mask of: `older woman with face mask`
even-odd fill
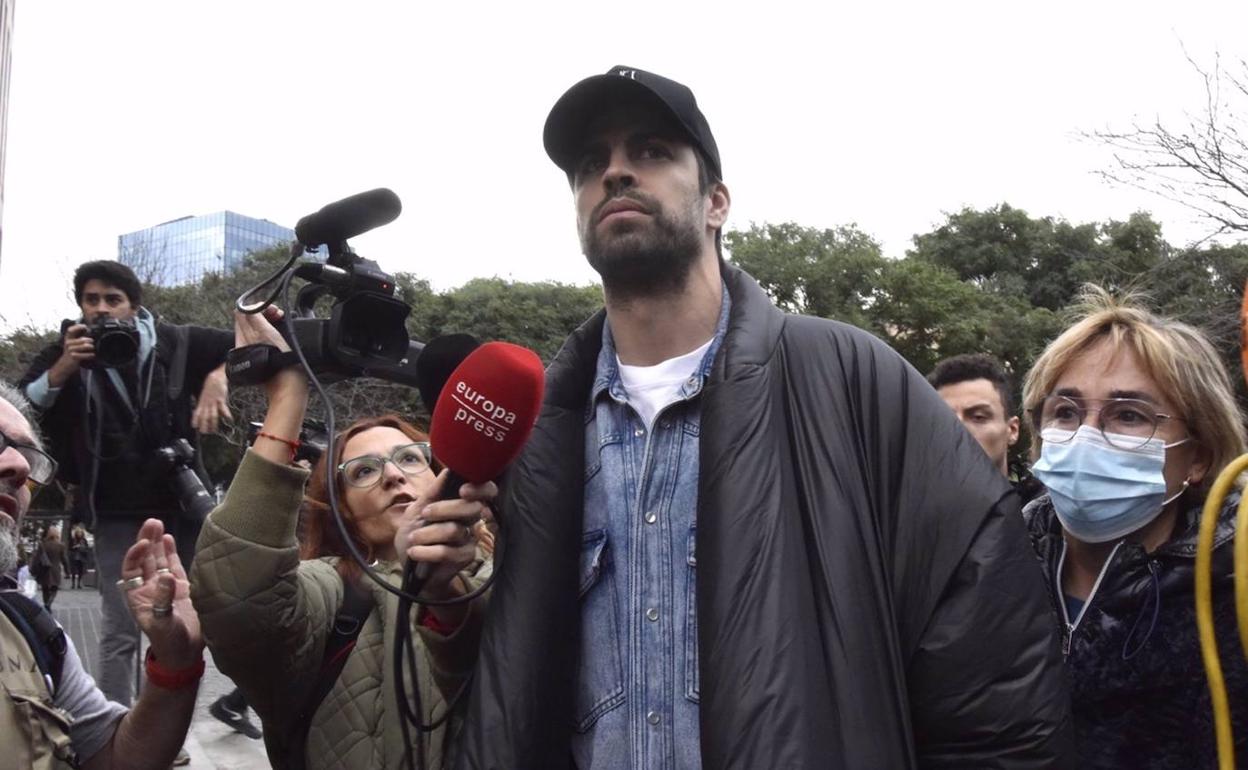
[[[1071,682],[1081,767],[1196,768],[1217,765],[1210,699],[1203,674],[1194,609],[1194,566],[1199,514],[1210,484],[1227,464],[1245,450],[1245,433],[1227,373],[1209,341],[1196,328],[1157,316],[1132,303],[1115,301],[1102,291],[1088,287],[1082,317],[1050,344],[1027,375],[1023,397],[1033,432],[1033,472],[1049,490],[1023,511],[1062,626],[1063,646]],[[1248,742],[1248,667],[1236,645],[1231,552],[1237,494],[1227,501],[1218,525],[1214,563],[1215,619],[1222,640],[1238,740]]]

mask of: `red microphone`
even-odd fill
[[[544,371],[540,358],[530,349],[504,342],[489,342],[473,350],[452,373],[441,390],[432,414],[430,441],[434,457],[454,474],[472,483],[482,483],[496,478],[519,453],[532,430],[540,411],[544,388]],[[457,483],[451,491],[452,496],[458,496]]]
[[[450,471],[440,499],[455,499],[464,481],[480,484],[496,478],[517,457],[527,440],[539,415],[544,389],[544,370],[540,358],[530,349],[504,342],[489,342],[473,350],[454,370],[442,388],[433,411],[430,432],[432,456]],[[427,562],[413,565],[409,561],[406,578],[408,590],[416,594],[432,572],[433,565]]]

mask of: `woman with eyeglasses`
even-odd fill
[[[1032,429],[1033,471],[1049,492],[1024,508],[1029,533],[1042,563],[1057,615],[1070,679],[1081,767],[1215,768],[1217,762],[1212,712],[1199,649],[1194,603],[1194,567],[1199,515],[1210,484],[1229,462],[1245,451],[1245,432],[1227,372],[1206,336],[1191,326],[1157,316],[1130,301],[1117,301],[1095,286],[1085,288],[1082,317],[1048,346],[1025,378],[1024,401]],[[1237,494],[1228,500],[1218,524],[1214,562],[1215,618],[1231,695],[1237,742],[1248,743],[1248,666],[1238,645],[1232,583],[1232,543]]]
[[[192,571],[193,598],[217,666],[238,684],[263,723],[266,748],[276,768],[405,768],[405,738],[394,685],[398,599],[364,575],[330,512],[326,469],[332,467],[337,501],[351,542],[379,577],[397,587],[409,559],[432,567],[420,595],[436,600],[466,595],[484,578],[473,528],[484,517],[497,492],[494,484],[463,485],[456,500],[438,500],[447,474],[440,473],[426,435],[395,414],[356,421],[337,436],[332,457],[324,453],[311,473],[292,464],[308,398],[308,381],[300,368],[281,371],[265,385],[269,408],[256,442],[246,454],[225,499],[204,525]],[[406,692],[418,694],[420,722],[430,725],[442,717],[465,682],[474,660],[482,621],[483,598],[465,604],[425,607],[412,612],[409,633],[416,648],[416,671],[407,670]],[[285,349],[285,342],[268,321],[278,316],[237,316],[236,344],[269,343]],[[444,726],[424,736],[419,768],[442,767]]]

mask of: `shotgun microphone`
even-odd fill
[[[401,212],[401,202],[395,193],[386,188],[378,188],[373,190],[356,194],[326,205],[316,212],[302,218],[296,223],[295,232],[298,242],[311,249],[324,244],[334,246],[363,233],[393,221]]]

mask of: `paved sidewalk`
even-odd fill
[[[193,770],[250,770],[270,767],[261,741],[248,739],[210,716],[208,709],[212,702],[233,689],[232,683],[215,669],[212,659],[208,654],[206,672],[199,689],[195,715],[185,745],[192,758],[190,766]],[[100,596],[94,589],[62,589],[53,603],[53,614],[70,635],[88,672],[95,678],[98,672],[99,629],[101,625]],[[253,722],[260,724],[252,713]]]

